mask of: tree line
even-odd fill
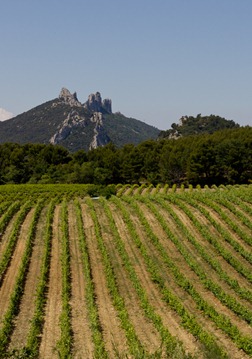
[[[83,150],[71,153],[63,147],[43,144],[28,144],[22,145],[15,143],[7,143],[0,145],[0,184],[17,183],[68,183],[99,184],[104,185],[120,183],[124,184],[128,183],[132,184],[151,183],[155,185],[159,183],[177,184],[210,185],[251,183],[252,177],[252,127],[247,126],[238,128],[221,130],[210,134],[193,135],[172,139],[147,140],[138,145],[128,144],[120,148],[111,143],[105,146],[87,152]]]

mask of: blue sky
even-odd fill
[[[62,87],[66,87],[72,92],[76,91],[79,100],[84,103],[90,93],[100,91],[103,98],[111,98],[114,112],[119,111],[128,116],[136,118],[161,129],[167,129],[183,115],[203,115],[216,114],[235,121],[242,125],[252,125],[252,103],[251,99],[252,75],[252,0],[70,0],[0,0],[0,30],[1,42],[0,71],[0,106],[15,114],[21,113],[58,96]]]

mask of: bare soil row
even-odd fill
[[[98,316],[99,328],[108,358],[133,358],[130,347],[129,334],[123,325],[109,289],[103,255],[96,236],[95,225],[88,202],[79,198],[88,257],[94,291],[94,301]],[[164,299],[161,288],[154,280],[142,251],[129,229],[129,225],[122,212],[113,201],[107,201],[107,206],[111,212],[117,233],[124,244],[125,251],[139,283],[144,290],[146,300],[163,325],[178,342],[185,355],[197,356],[202,359],[206,357],[202,344],[198,337],[183,325],[183,319]],[[117,244],[115,234],[105,211],[102,201],[94,200],[93,205],[99,224],[100,233],[113,271],[118,292],[124,303],[128,318],[146,355],[154,355],[162,350],[162,331],[146,314],[141,301]],[[68,231],[70,250],[71,312],[70,316],[71,328],[72,358],[94,358],[95,346],[91,315],[88,309],[87,296],[87,285],[84,273],[85,262],[82,254],[78,229],[76,207],[73,200],[69,200],[67,205],[68,211]],[[245,359],[250,357],[199,307],[190,293],[179,285],[173,271],[164,259],[163,253],[156,247],[141,219],[132,205],[120,199],[129,216],[131,224],[149,259],[157,269],[166,286],[180,301],[183,306],[205,331],[212,335],[216,343],[231,359]],[[44,294],[44,319],[39,338],[40,343],[38,357],[43,358],[59,358],[58,346],[61,336],[60,318],[62,311],[62,206],[60,201],[54,209],[51,242],[50,266],[47,288]],[[35,311],[37,291],[45,245],[46,219],[49,204],[45,204],[37,223],[32,253],[20,302],[18,314],[14,319],[12,332],[9,338],[7,357],[10,353],[20,353],[25,350],[33,316]],[[228,319],[232,325],[236,326],[242,336],[252,339],[252,324],[243,319],[217,298],[213,292],[207,289],[174,242],[167,234],[150,207],[143,201],[138,201],[136,196],[135,202],[146,219],[153,234],[157,238],[165,253],[192,285],[206,303]],[[155,200],[155,196],[150,196],[150,201],[164,220],[174,237],[178,239],[185,250],[214,283],[218,284],[223,291],[252,313],[252,303],[239,295],[211,266],[202,256],[187,236],[185,230],[178,225],[171,214]],[[0,286],[0,331],[9,305],[24,252],[28,234],[34,211],[35,205],[25,217],[20,229],[12,257]],[[251,283],[230,264],[202,234],[179,205],[165,199],[175,214],[204,250],[216,260],[224,272],[245,290],[252,291]],[[219,242],[227,251],[249,271],[252,265],[226,241],[216,227],[195,207],[185,201],[184,203],[197,219]],[[249,253],[251,247],[215,210],[206,204],[201,203],[215,222]],[[243,232],[247,236],[252,235],[251,230],[241,219],[223,205],[219,204],[222,210]],[[0,238],[0,261],[8,245],[8,240],[17,215],[14,215]],[[248,220],[251,216],[240,208]],[[166,357],[163,351],[162,358]]]

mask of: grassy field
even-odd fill
[[[87,196],[88,191],[86,185],[29,185],[13,186],[0,186],[0,358],[202,358],[221,358],[244,359],[252,357],[252,186],[236,186],[205,188],[180,188],[164,186],[117,186],[117,195],[109,198]]]

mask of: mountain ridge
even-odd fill
[[[0,143],[11,142],[15,142],[21,144],[29,143],[56,144],[66,147],[69,151],[74,152],[80,149],[89,150],[113,142],[116,146],[120,147],[128,143],[138,144],[146,139],[157,139],[160,130],[139,120],[127,117],[118,112],[113,114],[112,109],[112,101],[106,98],[103,101],[100,93],[90,94],[86,102],[82,103],[78,100],[76,92],[72,93],[67,89],[63,87],[58,97],[35,107],[25,112],[6,121],[0,123]]]

